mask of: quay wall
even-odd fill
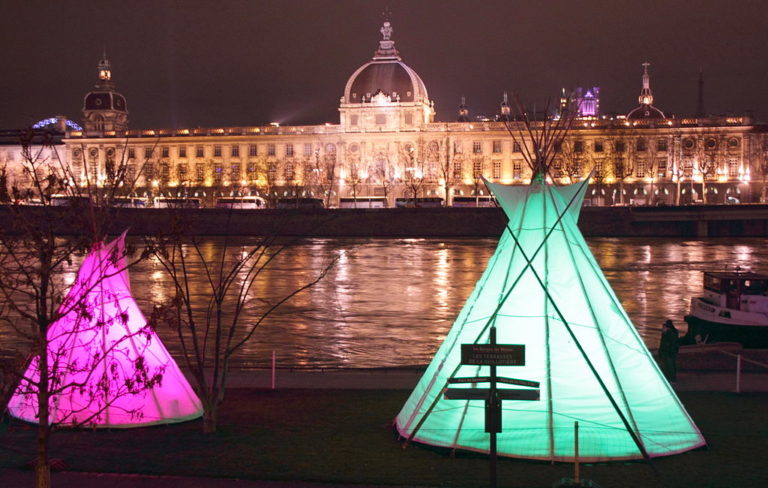
[[[170,230],[176,221],[183,221],[191,234],[208,236],[225,235],[266,235],[340,237],[495,237],[501,234],[507,221],[500,208],[404,208],[382,209],[293,209],[259,210],[205,209],[148,209],[118,208],[109,210],[110,232],[118,233],[129,227],[131,235],[152,235]],[[584,235],[599,237],[612,236],[619,237],[648,236],[696,238],[701,237],[768,237],[768,205],[746,205],[710,206],[627,207],[586,207],[582,209],[579,225]],[[60,211],[62,216],[73,210],[64,207],[25,207],[22,212],[29,218],[56,221],[55,215]],[[13,231],[9,209],[0,207],[0,226],[7,231]],[[63,227],[58,231],[64,236],[72,231]]]

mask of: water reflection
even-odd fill
[[[249,290],[250,299],[243,321],[255,322],[269,305],[317,276],[331,257],[338,256],[338,263],[323,281],[296,297],[260,325],[252,341],[247,343],[235,362],[252,366],[268,366],[273,349],[281,366],[310,367],[377,367],[427,363],[440,345],[496,246],[497,239],[309,239],[280,253]],[[610,283],[647,344],[655,347],[662,321],[669,316],[684,328],[682,317],[687,311],[689,297],[701,290],[701,271],[739,266],[759,271],[757,265],[768,259],[767,239],[740,239],[737,245],[728,240],[682,241],[677,239],[603,238],[589,240],[590,247]],[[143,311],[148,314],[154,302],[170,298],[171,282],[158,262],[148,259],[130,270],[133,293]],[[238,238],[229,256],[221,256],[223,240],[212,238],[204,241],[201,251],[208,259],[241,260],[242,254],[257,239]],[[192,266],[195,282],[192,291],[193,299],[205,305],[211,292],[205,282],[205,270],[198,266]],[[178,357],[179,342],[172,331],[160,329],[159,333],[170,350]],[[9,349],[14,342],[9,332],[0,330],[0,348]],[[64,279],[74,279],[73,270]]]

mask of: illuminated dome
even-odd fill
[[[127,104],[124,96],[116,91],[116,85],[112,79],[111,64],[105,52],[97,67],[98,77],[94,89],[87,93],[84,98],[83,111],[83,124],[87,133],[97,134],[107,131],[127,130],[128,118]]]
[[[343,99],[343,103],[362,103],[371,102],[377,95],[387,97],[389,102],[416,102],[428,99],[427,90],[422,80],[417,73],[403,62],[391,39],[392,28],[389,22],[385,22],[380,30],[383,39],[379,41],[379,47],[375,52],[373,59],[356,70],[349,79],[346,85]]]

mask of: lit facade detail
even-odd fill
[[[435,122],[434,104],[421,77],[405,63],[395,46],[392,25],[387,22],[380,28],[381,38],[372,58],[351,74],[340,99],[338,123],[296,126],[275,123],[257,126],[128,130],[128,112],[124,97],[116,91],[110,63],[105,55],[99,63],[97,86],[85,96],[82,131],[68,126],[59,157],[71,165],[74,178],[80,183],[104,173],[108,162],[126,161],[129,173],[137,176],[138,196],[196,196],[207,199],[203,204],[212,205],[216,195],[304,196],[322,198],[331,206],[339,205],[341,198],[385,197],[392,207],[396,198],[412,196],[414,189],[420,197],[440,197],[451,202],[454,196],[469,197],[485,190],[480,178],[515,184],[527,184],[532,176],[519,148],[510,137],[504,120],[514,118],[507,96],[503,97],[496,120],[474,120],[463,96],[455,122]],[[678,118],[668,117],[651,103],[650,77],[647,63],[643,65],[641,105],[625,115],[609,116],[600,114],[600,87],[577,88],[573,97],[580,113],[551,170],[554,183],[565,184],[579,181],[595,170],[585,205],[634,204],[725,203],[725,195],[739,195],[739,201],[759,201],[763,190],[763,168],[768,169],[768,131],[749,116]],[[7,166],[9,186],[22,188],[29,183],[19,165],[22,159],[19,147],[0,146],[0,165]]]

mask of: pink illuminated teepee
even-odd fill
[[[125,233],[112,242],[96,247],[83,261],[76,280],[59,309],[60,318],[49,327],[47,337],[50,386],[50,423],[70,426],[85,425],[98,427],[121,428],[187,421],[203,415],[200,401],[155,332],[151,329],[131,294],[124,256]],[[31,362],[8,407],[13,416],[31,422],[38,422],[37,382],[40,376],[37,356]]]

